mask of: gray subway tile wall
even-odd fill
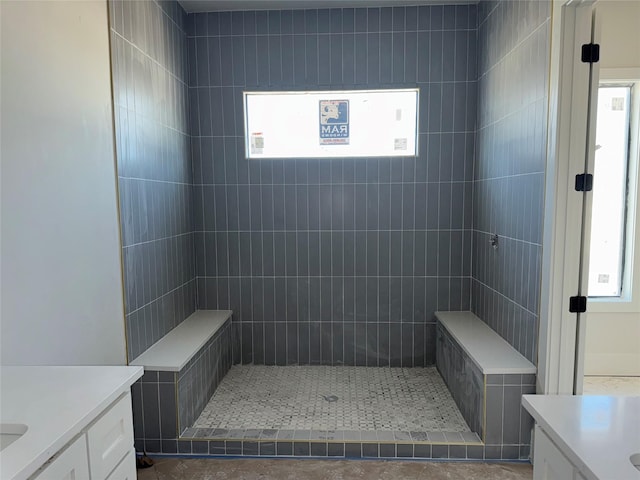
[[[132,385],[132,406],[133,410],[135,447],[137,451],[169,451],[172,447],[175,454],[176,442],[179,434],[177,420],[176,390],[177,374],[173,372],[163,372],[151,371],[145,373],[143,377]],[[157,445],[158,450],[151,450],[150,447]],[[151,443],[148,447],[144,446],[147,440]]]
[[[194,311],[196,303],[195,259],[193,231],[193,193],[188,120],[187,53],[185,28],[186,14],[177,2],[131,1],[110,0],[108,4],[110,16],[114,105],[121,230],[122,238],[128,359],[133,360]]]
[[[546,151],[548,74],[550,31],[550,1],[526,1],[518,2],[500,1],[478,3],[478,74],[478,125],[474,183],[473,224],[472,311],[495,330],[531,362],[537,365],[537,345],[540,295],[544,184]],[[499,234],[498,250],[492,249],[488,240],[493,233]]]
[[[477,22],[475,5],[225,12],[188,14],[187,19],[191,148],[193,167],[197,291],[199,308],[233,310],[240,351],[233,355],[244,363],[271,364],[338,364],[380,366],[421,366],[435,363],[435,310],[466,310],[470,309],[473,178],[476,120],[476,66]],[[375,89],[392,87],[420,87],[420,156],[401,158],[246,160],[244,155],[242,91],[247,90]]]

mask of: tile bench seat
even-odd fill
[[[232,364],[232,330],[231,326],[232,310],[198,310],[191,315],[130,363],[130,365],[143,366],[146,374],[132,387],[134,419],[134,433],[137,451],[162,452],[170,451],[182,433],[195,422]]]
[[[529,457],[532,419],[521,407],[520,402],[523,394],[535,393],[536,367],[471,311],[457,312],[436,312],[437,326],[436,365],[469,427],[480,436],[487,448],[501,449],[500,459],[524,459]]]
[[[232,317],[232,310],[197,310],[129,364],[135,366],[143,366],[146,371],[159,371],[180,372],[187,364],[225,324]]]

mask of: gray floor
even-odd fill
[[[138,471],[138,480],[180,480],[184,479],[199,480],[231,479],[254,480],[323,480],[327,479],[338,480],[364,479],[368,480],[389,479],[414,480],[437,480],[454,479],[477,480],[532,480],[532,468],[530,464],[469,463],[457,462],[446,463],[428,462],[329,460],[241,459],[192,459],[158,458],[152,468]]]
[[[309,366],[244,366],[236,365],[228,372],[195,424],[194,428],[245,429],[370,431],[471,432],[443,381],[435,368],[400,368]]]

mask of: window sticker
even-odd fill
[[[403,151],[407,150],[407,138],[397,138],[395,139],[394,140],[394,150],[399,151]]]
[[[262,154],[264,149],[264,137],[262,132],[251,133],[251,154]]]
[[[614,111],[622,111],[624,110],[625,102],[625,98],[623,97],[613,97],[611,100],[611,110]]]
[[[349,100],[319,100],[320,116],[320,133],[320,145],[349,145]]]

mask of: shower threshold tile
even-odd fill
[[[478,435],[472,432],[455,433],[447,432],[409,432],[369,431],[347,431],[329,432],[322,430],[306,430],[302,431],[284,430],[271,430],[265,435],[262,430],[250,429],[243,430],[239,429],[230,430],[210,429],[206,429],[197,431],[197,438],[214,440],[219,439],[229,440],[240,439],[247,441],[275,441],[279,442],[288,441],[295,443],[309,441],[335,443],[375,443],[384,442],[390,444],[399,443],[404,444],[417,443],[468,444],[483,444]],[[195,429],[187,429],[181,437],[188,440]],[[214,433],[223,431],[227,434]]]

